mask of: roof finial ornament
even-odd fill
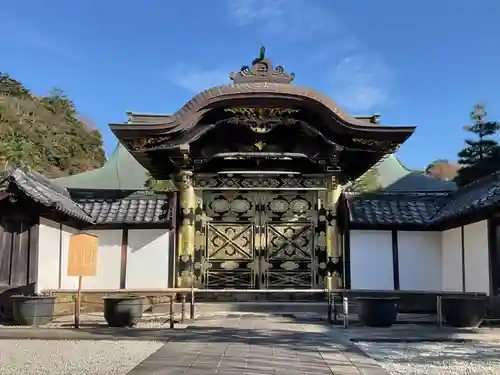
[[[295,75],[294,73],[286,73],[281,65],[274,68],[271,61],[265,58],[265,48],[262,44],[259,51],[259,57],[254,59],[251,67],[247,66],[243,66],[239,72],[233,73],[230,74],[230,78],[234,84],[242,83],[255,82],[289,83],[294,79]]]

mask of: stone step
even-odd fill
[[[300,291],[288,292],[278,291],[274,292],[269,290],[264,293],[257,291],[245,290],[247,291],[232,290],[229,292],[221,290],[222,291],[200,291],[196,293],[196,298],[197,302],[206,302],[210,303],[215,302],[293,302],[319,302],[326,301],[327,297],[325,293],[317,292]]]
[[[308,313],[323,315],[327,316],[328,308],[327,303],[323,302],[215,302],[211,303],[205,302],[200,302],[195,304],[195,314],[200,316],[207,315],[212,315],[216,313],[225,312],[244,313],[249,314],[254,313],[277,314]],[[152,313],[168,313],[170,308],[169,305],[157,305],[152,307]],[[181,312],[181,303],[176,303],[174,309],[176,313]],[[186,307],[186,311],[189,315],[189,305],[187,302]]]

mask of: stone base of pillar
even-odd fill
[[[178,276],[177,279],[176,287],[179,288],[191,288],[193,284],[193,277],[189,276],[186,277],[182,276]]]
[[[342,288],[342,282],[341,278],[337,275],[332,275],[334,276],[327,276],[325,279],[325,288],[330,291]]]

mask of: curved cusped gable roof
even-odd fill
[[[253,83],[241,83],[217,86],[206,90],[196,95],[177,112],[164,118],[162,122],[136,122],[126,125],[111,125],[112,131],[116,133],[122,130],[139,131],[146,128],[157,134],[165,134],[178,131],[185,131],[196,125],[207,112],[230,101],[242,99],[250,103],[252,99],[281,99],[297,103],[301,102],[310,106],[320,106],[326,109],[342,123],[348,127],[354,126],[360,130],[364,129],[370,131],[375,129],[380,130],[385,129],[382,126],[353,118],[345,112],[330,98],[324,94],[313,89],[287,84],[271,82],[255,82]],[[413,131],[413,126],[407,128]],[[393,126],[386,129],[394,129]]]
[[[290,84],[294,77],[295,73],[288,73],[280,66],[274,67],[271,61],[265,58],[265,50],[262,46],[259,58],[254,59],[251,67],[243,66],[239,72],[229,74],[233,84],[220,85],[206,90],[197,94],[179,110],[173,114],[153,123],[146,118],[139,118],[125,125],[110,125],[111,129],[119,139],[138,136],[145,131],[150,135],[165,135],[187,132],[198,124],[207,113],[214,109],[229,106],[233,103],[242,103],[246,106],[272,105],[273,101],[277,103],[286,101],[290,106],[305,107],[318,112],[325,118],[330,117],[336,125],[340,124],[345,132],[361,134],[365,131],[389,132],[400,131],[406,132],[408,137],[413,131],[415,127],[386,127],[364,121],[350,116],[344,111],[328,96],[313,89]]]
[[[412,134],[416,127],[402,126],[384,126],[375,121],[355,118],[347,114],[328,96],[316,90],[291,84],[295,74],[286,72],[281,66],[275,67],[265,56],[262,48],[260,56],[253,61],[251,67],[245,66],[230,75],[233,83],[210,88],[196,95],[173,115],[163,115],[131,114],[126,124],[110,124],[111,130],[136,159],[155,176],[166,176],[178,169],[180,164],[196,160],[199,169],[206,168],[216,170],[222,168],[221,163],[231,163],[225,161],[208,166],[217,152],[216,148],[227,150],[225,145],[219,144],[208,150],[202,139],[208,140],[212,135],[211,145],[220,137],[214,129],[224,132],[235,124],[245,125],[237,129],[249,128],[260,137],[268,137],[269,142],[252,137],[253,144],[246,144],[234,150],[229,147],[231,153],[246,147],[249,152],[259,144],[268,144],[269,150],[273,147],[279,150],[287,149],[278,139],[286,139],[280,135],[292,128],[298,138],[302,137],[321,144],[309,147],[306,154],[315,155],[318,148],[324,148],[321,155],[314,160],[318,167],[327,170],[344,169],[351,179],[359,176],[384,155],[392,152]],[[249,143],[240,137],[242,133],[238,130],[230,144],[235,145],[240,141]],[[298,148],[303,139],[290,142]],[[265,124],[261,128],[255,124]],[[363,154],[363,162],[358,162]]]

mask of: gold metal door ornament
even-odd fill
[[[204,191],[204,206],[208,220],[206,227],[206,250],[203,263],[207,265],[203,270],[206,288],[310,288],[315,286],[316,264],[314,243],[315,239],[314,227],[317,221],[316,208],[316,192],[310,192],[298,194],[293,192],[271,192],[229,191]]]

